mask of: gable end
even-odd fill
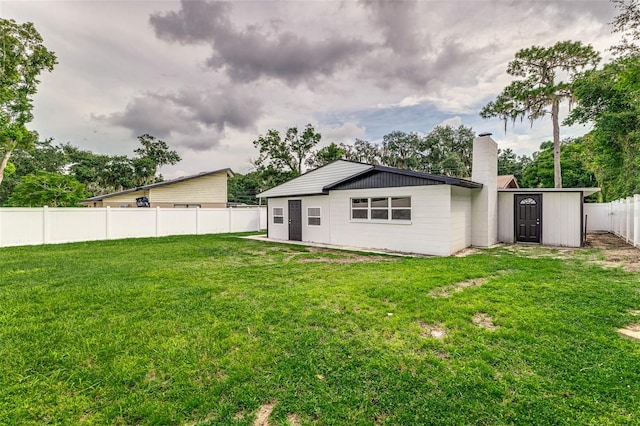
[[[422,177],[404,175],[383,171],[378,171],[374,170],[366,173],[336,184],[326,189],[337,190],[365,189],[374,188],[400,187],[413,186],[438,185],[444,184],[444,182]]]

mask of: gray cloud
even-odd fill
[[[292,85],[318,77],[331,75],[339,69],[353,63],[356,58],[370,50],[370,44],[354,38],[341,38],[335,35],[318,40],[311,41],[292,32],[280,32],[278,22],[271,22],[268,30],[259,25],[249,25],[240,30],[234,27],[229,19],[230,5],[226,3],[197,0],[182,0],[180,10],[163,13],[155,13],[150,16],[150,23],[154,29],[157,37],[169,41],[187,44],[210,43],[212,48],[212,54],[206,62],[206,66],[214,70],[224,70],[234,82],[250,82],[265,77],[275,78]]]
[[[262,113],[261,104],[256,98],[244,95],[237,90],[223,89],[216,91],[205,91],[188,88],[177,92],[161,93],[148,92],[136,97],[129,102],[123,111],[110,114],[92,117],[96,120],[128,129],[135,136],[146,133],[169,140],[173,143],[197,150],[209,149],[217,145],[219,139],[228,127],[240,130],[251,129]]]

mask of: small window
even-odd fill
[[[128,208],[129,206],[129,204],[121,204],[120,203],[119,208]]]
[[[284,222],[284,209],[281,207],[274,207],[273,210],[273,223],[276,224],[283,224]]]
[[[321,224],[321,209],[317,207],[313,207],[312,209],[311,207],[307,209],[308,225],[313,226],[320,226]]]
[[[391,200],[391,215],[392,220],[411,220],[411,197],[392,197]]]
[[[535,200],[534,199],[529,197],[530,198],[525,198],[520,201],[520,205],[533,205],[537,204]]]
[[[351,208],[352,206],[351,213],[352,211],[351,218],[354,219],[365,219],[365,220],[369,218],[369,198],[352,198],[351,201]]]
[[[173,208],[201,208],[201,205],[199,204],[174,204]]]

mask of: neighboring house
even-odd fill
[[[515,188],[519,188],[519,186],[517,182],[517,180],[514,175],[501,175],[497,176],[497,188],[500,189]]]
[[[150,207],[189,208],[197,207],[208,208],[227,208],[227,178],[235,176],[230,168],[212,171],[152,184],[117,192],[93,197],[83,200],[82,204],[89,207],[137,207],[136,199],[146,197]]]
[[[422,173],[389,167],[339,160],[309,172],[257,195],[268,200],[268,238],[275,240],[293,240],[362,248],[380,249],[433,255],[448,256],[469,246],[488,247],[499,241],[510,242],[516,241],[537,242],[552,245],[580,246],[583,240],[581,211],[584,197],[598,191],[598,188],[553,190],[539,189],[518,189],[516,179],[507,179],[502,183],[509,189],[499,189],[497,173],[497,144],[486,134],[474,139],[472,179],[468,180]]]

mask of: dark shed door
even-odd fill
[[[289,240],[302,241],[302,217],[301,200],[288,200],[288,216],[289,236]]]
[[[515,207],[515,227],[516,241],[523,242],[540,243],[541,239],[541,224],[542,206],[540,194],[518,194],[514,196]]]

